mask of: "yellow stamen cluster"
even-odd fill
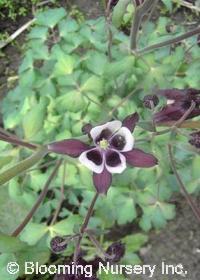
[[[109,142],[107,140],[103,139],[99,142],[99,143],[100,148],[103,149],[107,149],[109,146]]]

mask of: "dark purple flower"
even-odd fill
[[[53,252],[55,253],[59,253],[63,251],[67,248],[67,243],[65,243],[65,239],[63,237],[57,236],[53,238],[52,237],[50,244],[50,246]]]
[[[158,95],[163,96],[167,99],[167,105],[164,106],[159,112],[155,113],[153,118],[155,123],[160,123],[172,121],[178,121],[188,110],[191,106],[192,102],[196,103],[194,108],[187,117],[187,119],[195,117],[200,115],[200,90],[192,89],[194,88],[190,88],[188,89],[169,89],[159,90],[157,93]]]
[[[133,148],[134,144],[134,140],[132,133],[139,118],[137,112],[123,119],[123,122],[116,120],[94,127],[88,131],[93,143],[92,147],[78,140],[74,139],[65,140],[49,144],[48,147],[49,151],[61,154],[66,154],[72,157],[79,157],[80,162],[91,170],[93,171],[93,181],[98,193],[106,193],[112,182],[112,173],[122,173],[126,168],[127,163],[136,167],[151,167],[157,164],[157,159],[152,155],[135,148]]]
[[[143,100],[143,103],[144,107],[149,108],[147,109],[152,109],[158,105],[159,101],[158,97],[156,96],[158,95],[146,95]]]
[[[114,257],[110,260],[115,263],[119,262],[124,255],[125,253],[125,245],[120,241],[116,242],[114,242],[114,243],[110,245],[106,251],[106,253]],[[107,261],[111,261],[109,260],[111,259],[107,260]]]
[[[190,137],[191,137],[189,141],[189,143],[199,149],[200,147],[200,131],[197,131],[192,133],[191,132]]]

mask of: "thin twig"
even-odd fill
[[[98,193],[95,193],[95,195],[88,210],[87,214],[82,225],[80,229],[80,234],[81,234],[77,241],[76,247],[74,252],[74,256],[73,259],[75,265],[77,262],[78,257],[80,250],[80,246],[82,238],[86,228],[87,228],[88,224],[93,212],[94,206],[96,202],[99,195]]]
[[[179,0],[179,2],[178,2],[180,5],[188,8],[199,13],[200,12],[200,8],[197,6],[193,5],[193,4],[183,0]],[[176,2],[177,4],[177,1],[173,1]]]
[[[109,116],[112,117],[115,111],[120,107],[134,94],[139,88],[138,86],[137,88],[136,88],[121,100],[114,108],[110,111]]]
[[[147,52],[154,51],[156,49],[167,46],[177,43],[183,40],[191,37],[195,35],[200,34],[200,27],[198,27],[181,35],[177,36],[174,38],[167,40],[163,42],[157,43],[142,49],[138,50],[137,51],[138,54],[142,54]]]
[[[141,23],[141,21],[143,17],[152,7],[157,0],[145,0],[144,3],[137,7],[135,7],[135,14],[134,14],[132,23],[130,39],[130,49],[132,50],[136,50],[137,44],[137,37],[138,33]],[[133,1],[134,3],[136,2],[134,1]]]
[[[50,184],[54,178],[57,173],[57,172],[59,168],[62,163],[62,159],[60,159],[57,163],[55,167],[47,180],[42,191],[39,196],[37,200],[28,214],[22,222],[15,230],[12,234],[12,236],[18,236],[21,232],[26,226],[29,222],[39,207],[43,201],[47,194]]]
[[[112,0],[109,0],[106,8],[105,15],[107,25],[108,33],[108,55],[109,61],[112,61],[112,50],[111,52],[112,47],[112,43],[113,37],[111,27],[112,20],[111,17],[111,4]]]
[[[16,31],[5,41],[0,41],[0,49],[4,48],[6,46],[19,36],[19,35],[32,25],[36,20],[35,18],[29,21],[25,24],[22,26]]]
[[[168,144],[169,157],[172,169],[173,169],[174,175],[175,175],[177,180],[179,184],[180,189],[183,194],[185,197],[188,203],[196,217],[199,222],[200,222],[200,209],[197,207],[189,193],[187,191],[184,185],[176,168],[175,160],[173,156],[173,153],[171,144]]]
[[[65,198],[64,193],[65,180],[66,176],[66,162],[64,162],[63,167],[62,183],[61,184],[60,199],[56,210],[52,220],[51,223],[52,226],[56,221],[61,209],[62,205],[63,202]]]
[[[87,234],[89,238],[94,245],[99,251],[103,256],[105,260],[106,258],[109,259],[113,259],[113,256],[106,253],[99,242],[95,237],[91,230],[85,230],[85,231]]]
[[[0,140],[10,143],[10,144],[22,146],[30,149],[33,150],[37,149],[38,147],[37,145],[26,142],[17,138],[15,138],[8,136],[5,135],[0,133]]]

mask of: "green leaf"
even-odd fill
[[[0,252],[3,253],[11,253],[19,251],[27,247],[27,244],[23,242],[16,237],[9,236],[3,233],[0,233]]]
[[[0,188],[0,227],[2,232],[6,234],[11,234],[18,226],[22,221],[22,220],[27,214],[29,210],[26,205],[20,205],[11,199],[9,196],[8,190],[5,188]]]
[[[133,73],[135,63],[135,59],[133,55],[132,56],[128,56],[124,57],[119,61],[110,63],[105,65],[104,71],[104,75],[105,79],[110,79],[119,77],[122,73],[123,74]]]
[[[103,95],[103,83],[102,79],[94,75],[91,76],[91,77],[87,79],[87,80],[81,87],[81,91],[85,92],[87,92],[85,93],[90,92],[94,93],[98,95]]]
[[[121,240],[125,243],[125,244],[128,249],[129,252],[137,252],[148,240],[148,236],[144,234],[140,233],[136,233],[138,234],[128,235]]]
[[[82,219],[81,218],[80,216],[76,215],[72,215],[68,217],[68,218],[61,221],[52,226],[49,227],[49,230],[52,236],[59,235],[68,235],[73,234],[73,230],[75,225],[78,224],[80,224]]]
[[[54,9],[49,9],[45,11],[43,11],[37,14],[36,17],[37,21],[36,22],[37,24],[47,26],[51,28],[52,28],[60,21],[66,16],[66,12],[64,8],[58,8]]]
[[[54,71],[53,74],[56,77],[62,76],[64,75],[71,74],[73,71],[75,65],[75,61],[73,57],[69,55],[60,54],[58,58],[58,62],[55,65]]]
[[[24,131],[25,139],[30,140],[34,140],[38,132],[43,128],[43,124],[45,117],[47,108],[48,100],[49,99],[43,98],[40,103],[36,105],[24,116],[23,123],[23,129]]]
[[[35,245],[48,231],[48,227],[44,224],[40,224],[32,223],[32,222],[28,224],[23,231],[20,236],[20,239],[25,242],[29,244],[30,245]]]
[[[13,274],[9,274],[7,270],[7,267],[8,263],[13,262],[17,262],[17,260],[14,254],[4,253],[0,255],[0,279],[13,280],[17,279],[19,275],[19,273]]]
[[[132,222],[136,217],[137,216],[135,207],[133,199],[130,196],[129,198],[126,196],[119,196],[117,200],[116,198],[116,202],[118,206],[116,209],[117,221],[119,225],[125,224],[129,222]]]
[[[119,0],[117,4],[114,8],[112,15],[112,21],[115,26],[116,28],[117,26],[117,28],[121,26],[123,22],[123,17],[126,11],[126,9],[128,5],[131,1],[132,0]]]
[[[78,112],[83,110],[86,104],[82,93],[79,91],[78,91],[72,90],[74,91],[70,91],[65,94],[61,96],[56,99],[56,107],[59,112],[63,113],[67,111],[74,112]]]
[[[43,40],[41,41],[45,41],[47,37],[48,32],[48,28],[47,27],[43,27],[37,26],[33,28],[32,28],[31,32],[28,34],[28,38],[31,39],[33,39],[38,38]]]

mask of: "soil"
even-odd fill
[[[179,198],[177,206],[177,215],[174,221],[169,222],[166,228],[159,233],[153,232],[150,234],[150,240],[147,247],[142,249],[140,252],[141,257],[145,264],[156,265],[156,271],[153,278],[155,280],[165,280],[169,279],[178,280],[182,279],[191,280],[196,280],[200,278],[200,233],[200,227],[199,223],[191,210],[183,198]],[[167,264],[175,265],[182,264],[184,269],[187,273],[180,275],[162,275],[161,268],[161,264],[163,260]],[[145,280],[150,278],[147,275],[139,279]],[[195,202],[199,205],[200,201]]]
[[[156,271],[152,279],[157,280],[165,280],[170,279],[177,280],[181,279],[192,280],[196,280],[200,278],[200,227],[193,213],[183,198],[179,198],[177,204],[177,214],[176,219],[168,223],[167,227],[163,230],[159,232],[152,231],[150,234],[150,238],[147,246],[140,251],[140,255],[145,264],[156,265]],[[0,100],[5,95],[8,90],[7,81],[10,76],[15,76],[20,62],[23,50],[22,44],[23,45],[26,34],[24,33],[19,36],[15,42],[5,47],[0,58]],[[73,0],[71,3],[78,6],[83,13],[85,13],[87,17],[94,18],[103,14],[103,11],[101,7],[101,1],[87,0]],[[161,275],[161,263],[163,260],[167,264],[171,264],[176,265],[181,263],[186,271],[189,272],[185,275]],[[9,20],[0,23],[1,29],[11,34],[26,22],[32,18],[31,12],[30,15],[20,19],[15,23]],[[134,279],[143,280],[149,279],[148,275],[144,276],[135,276]],[[60,1],[60,4],[65,5],[71,1]]]

